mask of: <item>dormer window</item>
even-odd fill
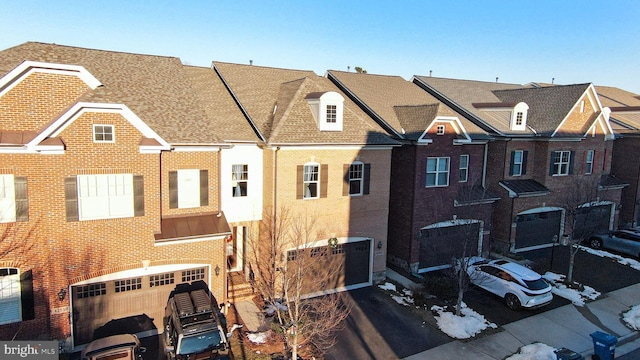
[[[445,125],[437,125],[436,132],[437,135],[444,135],[445,133]]]
[[[510,124],[510,129],[518,131],[519,130],[526,130],[527,113],[529,108],[527,104],[522,101],[514,106],[512,113]]]
[[[330,91],[329,92],[311,93],[307,95],[306,99],[311,111],[320,131],[342,131],[343,127],[343,105],[344,97],[336,92]]]
[[[113,125],[93,125],[93,136],[94,142],[114,142],[114,129]]]

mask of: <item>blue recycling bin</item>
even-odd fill
[[[590,334],[593,340],[594,346],[594,354],[592,359],[597,360],[613,360],[615,353],[615,346],[618,340],[615,336],[599,331],[597,331]]]

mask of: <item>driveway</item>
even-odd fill
[[[362,359],[399,359],[443,344],[453,340],[437,329],[430,326],[407,307],[399,304],[386,293],[375,286],[346,292],[346,296],[353,306],[345,328],[337,334],[338,341],[325,356],[325,360]]]

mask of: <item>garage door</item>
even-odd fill
[[[371,284],[371,239],[368,240],[338,244],[334,247],[326,246],[315,247],[302,250],[289,250],[287,258],[287,272],[299,265],[304,269],[303,284],[303,294],[310,294],[346,290]]]
[[[516,250],[521,250],[527,248],[550,244],[557,240],[557,237],[560,231],[561,211],[542,212],[522,214],[517,215],[516,220],[516,229],[515,246]]]
[[[158,333],[162,331],[164,310],[170,292],[174,289],[176,284],[201,280],[208,283],[209,269],[203,266],[185,269],[171,269],[158,267],[154,274],[153,268],[137,271],[144,274],[138,275],[134,272],[128,272],[129,276],[100,281],[94,280],[72,286],[73,332],[75,346],[89,343],[94,338],[94,334],[108,322],[130,317],[134,326],[127,330],[132,333],[156,329]],[[153,327],[153,329],[147,329],[143,327]],[[138,323],[141,328],[135,328]]]
[[[474,223],[450,226],[438,226],[422,229],[420,242],[419,265],[421,272],[450,266],[453,258],[458,258],[462,256],[465,245],[467,249],[466,253],[469,257],[477,255],[479,239],[480,222]]]
[[[583,207],[578,209],[578,213],[576,214],[574,234],[574,239],[587,237],[595,231],[600,230],[610,230],[611,217],[612,211],[612,207],[611,203],[606,205]]]

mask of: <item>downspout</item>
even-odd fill
[[[486,174],[487,170],[488,150],[488,141],[484,146],[484,154],[482,176],[481,184],[484,190],[485,189],[486,191]]]

